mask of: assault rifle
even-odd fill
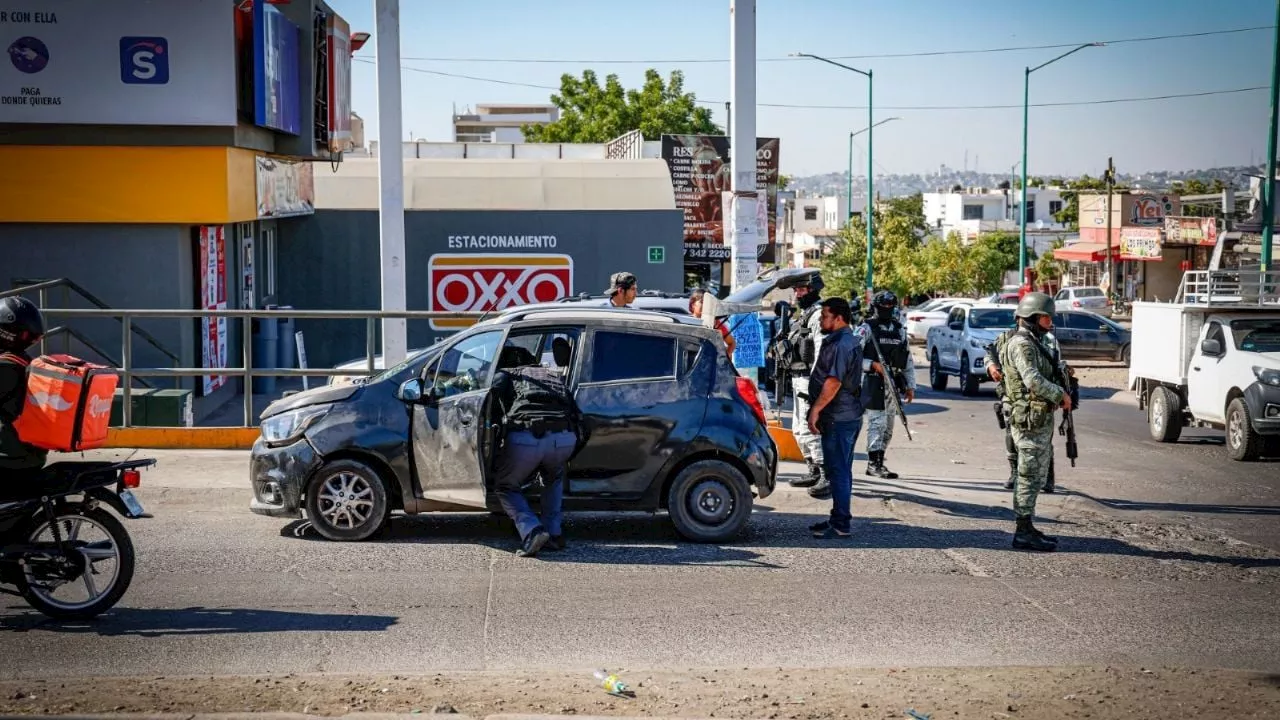
[[[1059,363],[1057,367],[1058,378],[1062,380],[1062,386],[1071,398],[1072,402],[1072,410],[1063,412],[1063,418],[1058,429],[1060,435],[1066,438],[1066,454],[1073,468],[1075,467],[1078,454],[1077,442],[1073,416],[1074,410],[1078,405],[1079,399],[1078,381],[1068,375]]]
[[[909,440],[914,441],[905,415],[905,411],[895,383],[892,378],[893,372],[885,363],[884,355],[873,332],[867,335],[874,348],[877,359],[881,366],[887,394],[892,400]]]

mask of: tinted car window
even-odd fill
[[[1259,319],[1257,320],[1237,320],[1230,323],[1236,348],[1240,350],[1265,353],[1280,352],[1280,321],[1269,319]]]
[[[1067,327],[1078,330],[1082,330],[1097,331],[1106,324],[1102,320],[1078,313],[1067,313],[1065,319]]]
[[[970,311],[970,326],[974,328],[983,329],[1008,328],[1014,324],[1014,309],[978,309]]]
[[[598,382],[653,378],[669,378],[675,376],[675,339],[670,337],[603,331],[594,333],[591,381]]]
[[[1095,298],[1104,297],[1104,295],[1100,289],[1096,288],[1077,288],[1074,292],[1077,298]]]

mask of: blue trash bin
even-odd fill
[[[276,369],[279,356],[279,324],[277,318],[257,318],[252,321],[253,337],[253,364],[255,369]],[[252,388],[255,394],[271,394],[275,392],[276,378],[272,376],[254,376]]]
[[[278,368],[296,368],[296,344],[295,340],[296,322],[294,318],[279,318],[278,337]],[[294,308],[290,306],[282,306],[276,309],[288,311]]]

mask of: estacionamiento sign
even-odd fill
[[[0,44],[6,55],[0,62],[0,123],[236,126],[237,110],[234,30],[231,6],[224,0],[12,0],[0,6]]]

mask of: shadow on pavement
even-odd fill
[[[178,609],[152,609],[119,607],[91,621],[57,621],[33,611],[22,615],[0,617],[0,630],[15,632],[43,631],[104,636],[126,636],[149,637],[294,632],[382,632],[397,624],[398,618],[390,616],[295,612],[251,609],[198,607]]]
[[[781,569],[787,566],[767,561],[755,549],[819,548],[868,550],[981,549],[1015,552],[1010,548],[1012,516],[1008,509],[947,500],[900,489],[890,493],[858,492],[853,511],[857,516],[859,500],[880,499],[890,494],[903,500],[929,506],[948,516],[1007,521],[1010,527],[966,529],[924,527],[889,518],[854,517],[853,537],[838,542],[813,540],[807,526],[824,518],[819,514],[771,511],[754,514],[740,541],[718,545],[686,543],[676,532],[668,518],[638,513],[566,513],[564,533],[570,544],[564,552],[544,552],[538,559],[548,562],[642,566],[717,566]],[[505,552],[514,551],[518,545],[512,524],[504,517],[478,514],[441,514],[395,517],[377,541],[385,543],[437,544],[473,543]],[[1063,538],[1058,554],[1108,555],[1231,565],[1243,568],[1280,567],[1280,558],[1263,558],[1145,549],[1115,538],[1068,535],[1064,530],[1071,523],[1058,523]],[[281,535],[306,540],[321,539],[301,521],[294,522]]]

